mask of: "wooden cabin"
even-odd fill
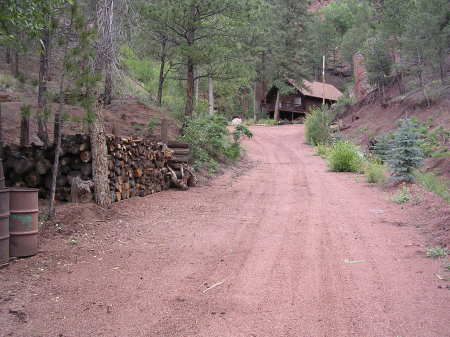
[[[290,79],[286,81],[296,90],[292,94],[280,97],[279,107],[280,113],[280,119],[293,120],[304,117],[307,112],[314,106],[321,106],[323,103],[323,99],[325,96],[325,104],[330,105],[336,103],[339,98],[344,94],[331,84],[319,82],[310,82],[303,79],[303,86],[298,85],[296,81]],[[278,88],[273,87],[267,94],[262,103],[263,111],[267,113],[272,119],[274,115],[276,99]]]

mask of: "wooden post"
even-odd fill
[[[277,89],[276,103],[275,104],[274,119],[277,123],[278,122],[280,118],[280,110],[279,112],[280,104],[280,89]]]
[[[323,100],[322,105],[325,105],[325,54],[323,57],[323,66],[322,73],[323,89]]]
[[[168,140],[168,120],[164,118],[162,119],[161,120],[161,140],[162,142],[167,144]]]

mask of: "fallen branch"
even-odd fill
[[[224,284],[225,280],[221,281],[217,283],[214,284],[203,291],[203,294],[207,293],[208,291],[217,287],[223,284]]]

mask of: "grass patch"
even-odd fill
[[[448,255],[448,251],[446,248],[438,247],[434,247],[432,248],[428,248],[426,252],[427,257],[434,258],[442,257],[446,257]]]
[[[331,148],[330,145],[326,144],[318,144],[315,149],[315,154],[323,158],[327,158],[327,157],[329,154]]]
[[[379,163],[367,162],[364,172],[366,177],[366,181],[369,183],[374,184],[381,184],[385,182],[386,180],[385,170],[385,166]]]
[[[19,81],[13,77],[14,76],[8,74],[0,73],[0,90],[4,91],[9,89],[14,90],[14,89],[19,87],[20,85]]]
[[[276,120],[271,119],[261,119],[257,121],[256,124],[268,126],[275,126],[279,124],[275,121]]]
[[[348,142],[344,141],[339,141],[330,148],[327,157],[330,170],[334,172],[358,172],[362,169],[363,159],[361,155],[360,155],[356,146]]]
[[[414,173],[415,178],[418,184],[419,184],[426,189],[435,194],[439,196],[443,199],[450,203],[450,182],[443,177],[439,177],[435,174],[431,172],[425,173],[417,170]]]
[[[398,204],[402,204],[406,203],[410,201],[412,197],[410,192],[408,188],[405,186],[403,186],[400,191],[397,192],[392,199],[392,201]]]

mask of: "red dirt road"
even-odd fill
[[[312,148],[303,144],[303,126],[254,127],[255,138],[246,142],[249,167],[237,173],[229,173],[215,180],[212,184],[185,192],[171,191],[121,203],[113,207],[110,220],[90,226],[76,236],[77,244],[70,246],[60,237],[44,241],[41,254],[31,259],[18,261],[0,272],[0,336],[28,337],[140,336],[163,337],[444,337],[450,336],[450,289],[434,275],[440,271],[442,262],[424,257],[425,240],[415,227],[406,226],[408,216],[401,207],[389,201],[385,193],[356,180],[356,175],[328,173],[323,159],[313,156]]]

